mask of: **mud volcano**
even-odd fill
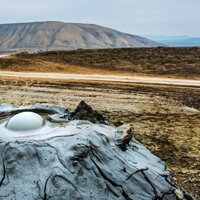
[[[141,144],[132,138],[133,133],[128,125],[124,125],[117,127],[108,125],[106,119],[82,101],[75,111],[70,113],[68,109],[52,106],[31,106],[15,108],[8,104],[0,105],[0,199],[7,200],[37,200],[41,199],[62,200],[86,200],[90,199],[99,200],[161,200],[194,199],[187,192],[175,185],[173,183],[169,174],[165,169],[164,163],[157,157],[152,154]]]

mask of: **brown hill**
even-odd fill
[[[111,74],[138,75],[159,76],[183,78],[200,78],[200,48],[194,47],[187,48],[183,47],[176,48],[168,47],[159,47],[157,48],[133,48],[111,49],[74,50],[70,51],[55,51],[36,53],[26,53],[26,52],[13,55],[8,57],[0,58],[0,70],[6,71],[37,72],[55,72],[59,73],[100,74]]]
[[[55,22],[36,22],[32,23],[5,24],[0,25],[0,51],[3,52],[8,51],[27,50],[36,51],[40,50],[44,51],[49,50],[71,50],[81,48],[85,49],[104,48],[111,48],[134,47],[151,47],[158,46],[159,44],[151,40],[141,37],[124,33],[114,30],[96,25],[90,24],[86,24]]]

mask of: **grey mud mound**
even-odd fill
[[[57,200],[86,200],[90,199],[101,200],[170,200],[184,199],[187,200],[194,199],[187,192],[173,184],[170,175],[165,169],[164,163],[157,157],[152,154],[141,144],[135,140],[130,140],[130,136],[131,132],[128,125],[124,125],[119,127],[114,127],[103,124],[95,124],[91,122],[83,120],[66,120],[71,117],[67,109],[56,107],[49,107],[39,106],[14,108],[9,105],[2,105],[0,108],[0,154],[0,199],[7,200],[35,200],[46,199]],[[9,116],[25,110],[42,113],[46,121],[46,126],[48,126],[34,132],[12,133],[5,128],[4,125]],[[50,117],[45,116],[44,113],[51,113]]]

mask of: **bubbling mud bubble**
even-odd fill
[[[9,130],[21,132],[19,131],[26,131],[38,129],[43,127],[45,123],[45,121],[39,114],[32,112],[22,112],[20,113],[19,113],[10,118],[6,125],[6,128],[10,129]]]
[[[33,140],[31,139],[38,140],[43,139],[57,135],[61,135],[66,133],[65,128],[68,121],[69,115],[68,109],[60,107],[54,106],[31,106],[13,107],[9,104],[2,104],[0,107],[0,139],[5,140]]]

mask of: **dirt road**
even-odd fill
[[[0,77],[8,77],[29,78],[38,78],[64,80],[86,80],[95,81],[116,82],[137,83],[153,84],[170,85],[172,85],[200,87],[200,80],[177,79],[169,78],[146,77],[138,76],[125,76],[113,75],[109,75],[81,74],[71,74],[51,73],[43,73],[23,72],[16,72],[0,71]]]

